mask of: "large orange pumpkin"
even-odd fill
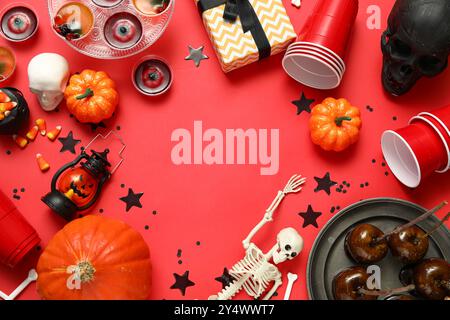
[[[115,83],[104,71],[83,70],[81,73],[72,75],[64,93],[68,110],[82,123],[98,123],[112,116],[119,101],[119,96],[115,88]]]
[[[331,150],[339,152],[344,150],[354,143],[358,141],[359,137],[359,133],[362,123],[360,116],[360,110],[356,107],[352,106],[346,99],[341,99],[327,98],[321,103],[316,105],[311,111],[311,116],[309,121],[309,125],[312,141],[323,149],[329,151]]]
[[[68,224],[54,236],[40,257],[37,267],[38,276],[37,285],[38,294],[44,299],[53,300],[106,300],[113,299],[128,300],[137,299],[141,300],[149,297],[151,285],[151,265],[149,248],[140,234],[125,223],[114,219],[97,216],[88,216],[73,221]]]

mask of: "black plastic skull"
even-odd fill
[[[396,96],[406,94],[422,76],[432,77],[442,72],[447,66],[447,62],[450,51],[450,0],[397,0],[389,16],[387,30],[382,34],[381,44],[383,55],[383,63],[382,80],[385,90]]]

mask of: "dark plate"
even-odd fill
[[[361,223],[371,223],[385,232],[389,232],[394,228],[415,218],[426,211],[424,208],[407,201],[389,198],[378,198],[365,200],[354,204],[342,210],[325,225],[317,237],[310,252],[307,269],[307,287],[310,300],[333,300],[332,287],[332,281],[335,275],[346,268],[357,264],[347,256],[344,249],[344,240],[347,233],[354,226]],[[397,288],[402,286],[398,278],[399,272],[403,264],[389,253],[384,259],[376,264],[381,268],[381,289]],[[450,261],[450,233],[446,226],[442,226],[431,235],[429,248],[426,257],[438,257]],[[427,232],[431,230],[440,220],[433,216],[419,223],[418,226]]]

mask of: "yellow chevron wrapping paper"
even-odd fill
[[[229,23],[223,19],[223,15],[225,4],[224,4],[204,12],[202,16],[205,27],[211,40],[217,56],[224,72],[228,72],[259,60],[259,55],[257,46],[250,32],[244,33],[243,32],[239,16],[235,23]],[[263,28],[271,46],[271,55],[279,53],[285,50],[289,44],[295,40],[296,34],[281,0],[249,0]],[[199,0],[193,0],[197,3]]]

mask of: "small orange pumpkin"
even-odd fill
[[[321,103],[316,105],[311,111],[311,117],[309,121],[312,142],[318,145],[325,150],[329,151],[331,150],[339,152],[344,150],[354,143],[358,141],[359,137],[359,133],[362,123],[360,116],[360,110],[356,107],[352,106],[346,99],[341,99],[327,98]]]
[[[128,225],[118,220],[99,216],[86,216],[69,223],[52,238],[40,257],[37,266],[38,277],[37,284],[37,290],[42,299],[53,300],[141,300],[149,298],[151,283],[151,265],[149,249],[142,236]]]
[[[98,123],[112,116],[119,101],[119,96],[115,88],[115,82],[103,71],[84,70],[79,74],[75,74],[71,76],[69,83],[64,92],[67,107],[70,113],[74,115],[79,122],[86,123]]]

